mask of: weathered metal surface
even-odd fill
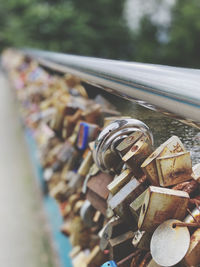
[[[164,222],[160,225],[158,227],[153,234],[151,241],[150,247],[151,253],[153,258],[156,263],[162,266],[172,266],[178,263],[183,259],[187,252],[189,247],[190,241],[190,234],[187,228],[188,227],[179,227],[173,228],[173,224],[179,220],[177,220],[171,219],[173,220],[168,220]]]
[[[133,176],[133,174],[131,170],[127,169],[123,171],[122,170],[121,174],[114,178],[114,179],[107,187],[111,194],[113,195],[117,193],[126,183],[130,181],[130,180]]]
[[[159,185],[158,170],[157,172],[156,162],[156,158],[169,155],[173,155],[173,154],[181,152],[185,152],[185,149],[182,143],[178,137],[176,136],[172,136],[172,137],[162,144],[145,160],[141,166],[145,174],[146,174],[152,185]]]
[[[138,131],[134,132],[124,139],[116,148],[117,151],[120,155],[122,157],[124,156],[138,139],[142,137],[143,134],[142,131]]]
[[[187,253],[184,258],[184,262],[188,267],[191,266],[199,266],[200,264],[200,228],[193,233],[191,237],[189,249],[188,249]]]
[[[137,220],[138,220],[141,208],[144,202],[145,197],[146,193],[146,191],[145,191],[137,197],[130,205],[130,210],[132,214],[135,218]]]
[[[129,255],[132,251],[133,253],[133,247],[131,242],[133,238],[134,234],[132,231],[129,231],[125,233],[114,238],[109,240],[109,243],[110,255],[113,260],[118,261]]]
[[[179,152],[181,153],[177,153],[174,155],[159,157],[156,160],[157,172],[158,170],[159,183],[160,185],[165,187],[180,183],[191,179],[192,169],[192,164],[190,154],[190,152]]]
[[[114,238],[120,235],[125,233],[126,232],[128,228],[126,224],[125,224],[123,220],[116,217],[113,217],[105,226],[101,234],[100,245],[100,247],[102,251],[106,249],[108,247],[109,241],[109,240]]]
[[[190,214],[188,214],[186,218],[185,217],[184,222],[190,223],[199,222],[200,224],[200,206],[198,207],[197,207],[193,210],[192,210]]]
[[[139,138],[139,139],[130,149],[122,158],[122,159],[126,164],[132,171],[136,178],[137,177],[138,178],[142,176],[143,174],[141,167],[140,167],[143,161],[151,154],[153,150],[152,145],[148,137],[147,136],[143,136]]]
[[[138,229],[146,231],[153,232],[159,224],[163,223],[165,220],[174,218],[175,219],[183,219],[185,216],[188,203],[189,199],[189,195],[185,192],[169,189],[151,186],[146,190],[146,193],[143,205],[141,209],[139,218],[138,223]],[[176,205],[173,204],[176,203]]]
[[[118,216],[122,218],[130,224],[132,224],[132,219],[133,217],[131,213],[129,208],[129,204],[141,194],[144,190],[144,188],[142,184],[134,178],[129,182],[117,193],[109,200],[108,199],[108,204],[111,208]]]
[[[147,232],[138,230],[139,231],[134,232],[134,237],[132,241],[133,246],[136,248],[146,250],[148,251],[150,246],[151,234]]]

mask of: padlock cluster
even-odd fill
[[[13,85],[20,104],[21,115],[26,126],[31,130],[37,143],[41,165],[44,169],[43,176],[48,188],[48,192],[57,202],[63,218],[62,233],[69,238],[73,248],[70,254],[74,267],[116,266],[120,267],[200,266],[200,164],[192,166],[190,154],[177,136],[172,136],[157,148],[153,148],[153,139],[149,129],[142,122],[126,117],[122,117],[115,107],[99,94],[93,99],[89,99],[87,92],[79,79],[69,74],[62,76],[51,74],[39,66],[37,62],[15,51],[8,50],[3,53],[3,64]]]

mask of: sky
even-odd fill
[[[151,22],[164,27],[164,28],[169,26],[171,21],[171,10],[174,5],[176,2],[176,0],[126,0],[125,9],[124,14],[125,12],[125,17],[129,26],[133,31],[137,31],[140,26],[140,22],[141,18],[145,15],[149,15]]]

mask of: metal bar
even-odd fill
[[[107,91],[127,99],[135,101],[139,104],[146,107],[163,113],[170,116],[178,119],[187,124],[200,128],[200,70],[149,64],[102,59],[80,56],[50,52],[28,49],[22,49],[23,53],[37,60],[42,65],[60,72],[73,74],[79,77],[86,82],[102,88]]]

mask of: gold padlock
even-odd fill
[[[147,175],[147,177],[150,181],[152,185],[159,185],[158,170],[157,172],[156,162],[156,158],[164,156],[172,155],[181,152],[186,152],[186,151],[182,143],[178,137],[177,136],[173,136],[170,138],[156,149],[142,164],[141,167],[146,175]]]
[[[116,194],[126,183],[130,181],[130,180],[133,176],[133,174],[131,170],[127,169],[123,171],[122,171],[120,175],[116,176],[112,182],[107,186],[108,189],[112,195]]]
[[[150,186],[146,191],[144,202],[141,209],[138,222],[138,228],[143,231],[152,232],[156,229],[156,227],[165,221],[169,219],[177,219],[181,220],[184,219],[188,205],[189,197],[188,193],[181,191],[152,186]]]
[[[156,165],[158,173],[159,183],[160,185],[165,187],[177,184],[191,179],[192,169],[192,164],[190,154],[190,152],[182,152],[178,153],[174,154],[176,155],[165,156],[156,158]]]

